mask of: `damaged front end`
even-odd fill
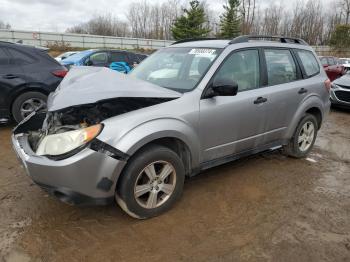
[[[47,114],[37,113],[17,126],[14,131],[15,135],[21,133],[25,135],[32,150],[37,156],[43,156],[55,160],[63,159],[75,154],[87,146],[96,151],[102,151],[117,159],[125,159],[127,156],[111,146],[104,143],[96,138],[103,130],[103,126],[102,122],[106,119],[178,98],[181,95],[177,92],[160,87],[139,79],[132,78],[106,68],[83,67],[72,69],[57,88],[56,92],[50,95],[48,101],[48,110]]]
[[[67,158],[87,146],[96,151],[103,152],[114,158],[126,160],[127,155],[111,146],[104,143],[96,138],[103,128],[102,121],[109,118],[132,111],[165,102],[171,100],[167,98],[118,98],[114,99],[109,99],[92,104],[84,105],[74,106],[45,114],[41,113],[36,114],[16,127],[13,134],[25,133],[28,139],[28,142],[32,150],[36,155],[43,156],[56,160]]]

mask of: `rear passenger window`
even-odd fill
[[[8,65],[9,63],[9,58],[7,54],[6,54],[4,49],[2,48],[0,48],[0,66]]]
[[[123,53],[116,52],[112,52],[111,55],[111,62],[127,62],[126,55]]]
[[[328,58],[329,64],[330,65],[335,65],[336,64],[334,58]]]
[[[14,64],[19,65],[25,65],[35,63],[36,61],[34,58],[28,55],[23,52],[19,51],[15,49],[9,48],[8,50],[11,56],[12,56],[12,60],[14,61]]]
[[[289,50],[279,49],[265,49],[265,55],[267,67],[268,79],[268,85],[273,86],[271,85],[276,85],[291,82],[297,80],[297,76],[296,65],[293,58],[292,54]]]
[[[312,52],[304,50],[296,50],[297,54],[300,60],[301,61],[305,71],[305,73],[307,77],[311,77],[318,74],[320,72],[320,68],[318,63],[315,57]]]

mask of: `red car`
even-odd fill
[[[324,57],[320,57],[321,62],[329,79],[333,82],[336,79],[344,75],[345,73],[344,66],[338,63],[338,59],[336,57],[328,56],[322,56]]]

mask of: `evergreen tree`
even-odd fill
[[[221,36],[225,38],[233,38],[239,36],[241,32],[240,31],[240,18],[239,13],[240,1],[238,0],[228,0],[228,4],[224,5],[223,7],[225,11],[224,11],[223,15],[220,16],[220,26]]]
[[[205,11],[203,6],[198,0],[190,1],[190,9],[184,9],[184,14],[176,20],[172,28],[171,29],[174,39],[177,40],[192,38],[198,38],[207,36],[210,31],[209,28],[205,27],[206,17]]]
[[[339,24],[338,26],[337,24],[335,31],[332,33],[330,41],[330,45],[334,48],[337,49],[341,49],[348,48],[350,45],[350,25],[348,25],[342,24],[344,25]]]

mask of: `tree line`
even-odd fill
[[[211,37],[232,38],[239,35],[248,34],[281,35],[301,38],[313,45],[325,45],[336,42],[341,38],[349,38],[350,8],[350,0],[335,0],[323,5],[320,0],[296,0],[293,6],[286,6],[285,1],[275,2],[267,6],[265,0],[226,0],[221,15],[211,8],[209,1],[201,0],[168,0],[162,4],[152,2],[148,0],[137,2],[131,2],[126,13],[127,20],[123,20],[110,13],[96,16],[86,22],[75,25],[65,30],[68,32],[111,36],[162,39],[166,40],[202,37]],[[10,25],[0,21],[0,28],[10,28]]]

